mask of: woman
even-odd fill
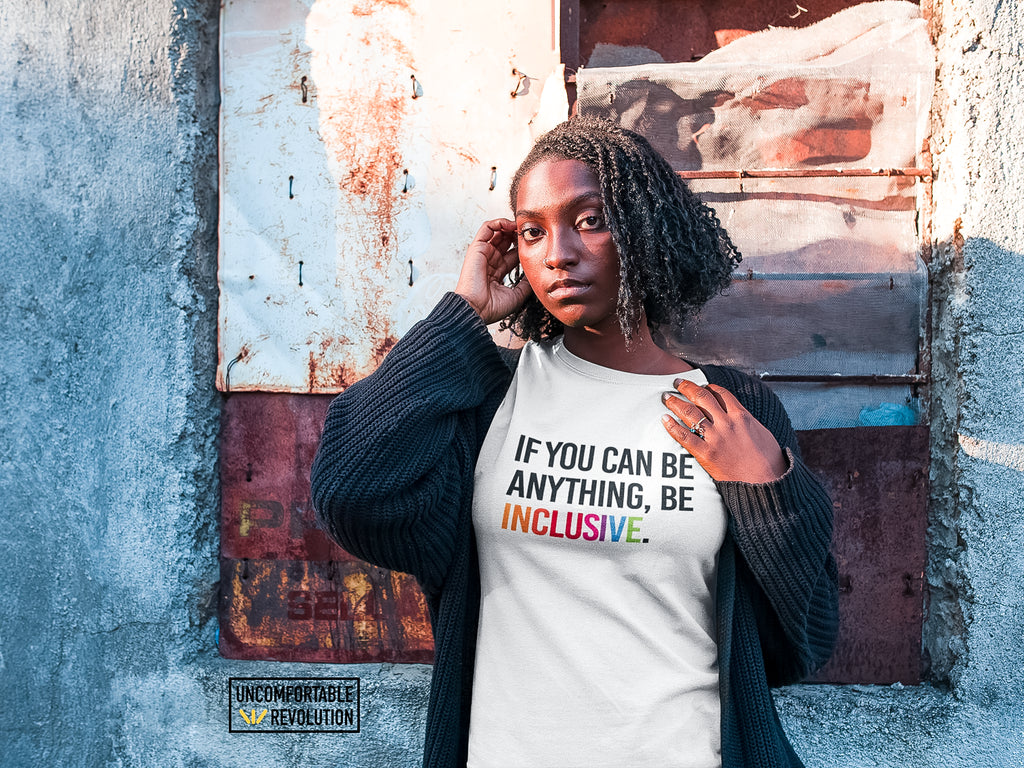
[[[657,346],[658,328],[679,324],[725,287],[740,256],[710,209],[700,203],[642,137],[602,121],[577,116],[540,138],[513,180],[510,197],[516,219],[484,223],[467,251],[458,286],[392,350],[377,372],[340,395],[330,408],[312,475],[314,503],[327,529],[347,550],[371,562],[416,576],[431,610],[436,650],[424,758],[425,766],[800,766],[780,726],[767,686],[798,681],[826,661],[837,629],[835,565],[829,554],[832,503],[799,458],[796,439],[779,401],[758,381],[723,366],[694,366]],[[518,357],[494,344],[485,325],[501,320],[529,341]]]

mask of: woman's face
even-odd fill
[[[525,275],[542,305],[568,329],[585,328],[600,332],[621,333],[616,312],[616,304],[619,291],[619,258],[606,222],[598,179],[586,165],[579,161],[558,159],[540,162],[523,177],[518,188],[515,216],[519,259]]]

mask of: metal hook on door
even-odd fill
[[[243,348],[236,357],[231,360],[228,364],[225,371],[225,394],[230,394],[230,379],[231,371],[235,364],[242,361],[246,356],[247,350]]]
[[[519,78],[515,87],[511,92],[511,97],[514,98],[525,93],[526,92],[520,90],[523,86],[524,82],[528,81],[528,76],[513,67],[512,75]]]

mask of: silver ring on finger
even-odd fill
[[[702,427],[703,422],[707,421],[709,417],[705,416],[700,419],[692,426],[689,429],[690,432],[696,435],[703,440],[705,437],[705,430],[703,426]]]

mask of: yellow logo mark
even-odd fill
[[[253,725],[258,725],[266,715],[268,710],[264,709],[257,717],[256,710],[252,708],[250,716],[246,714],[245,710],[241,709],[239,711],[246,724]]]

